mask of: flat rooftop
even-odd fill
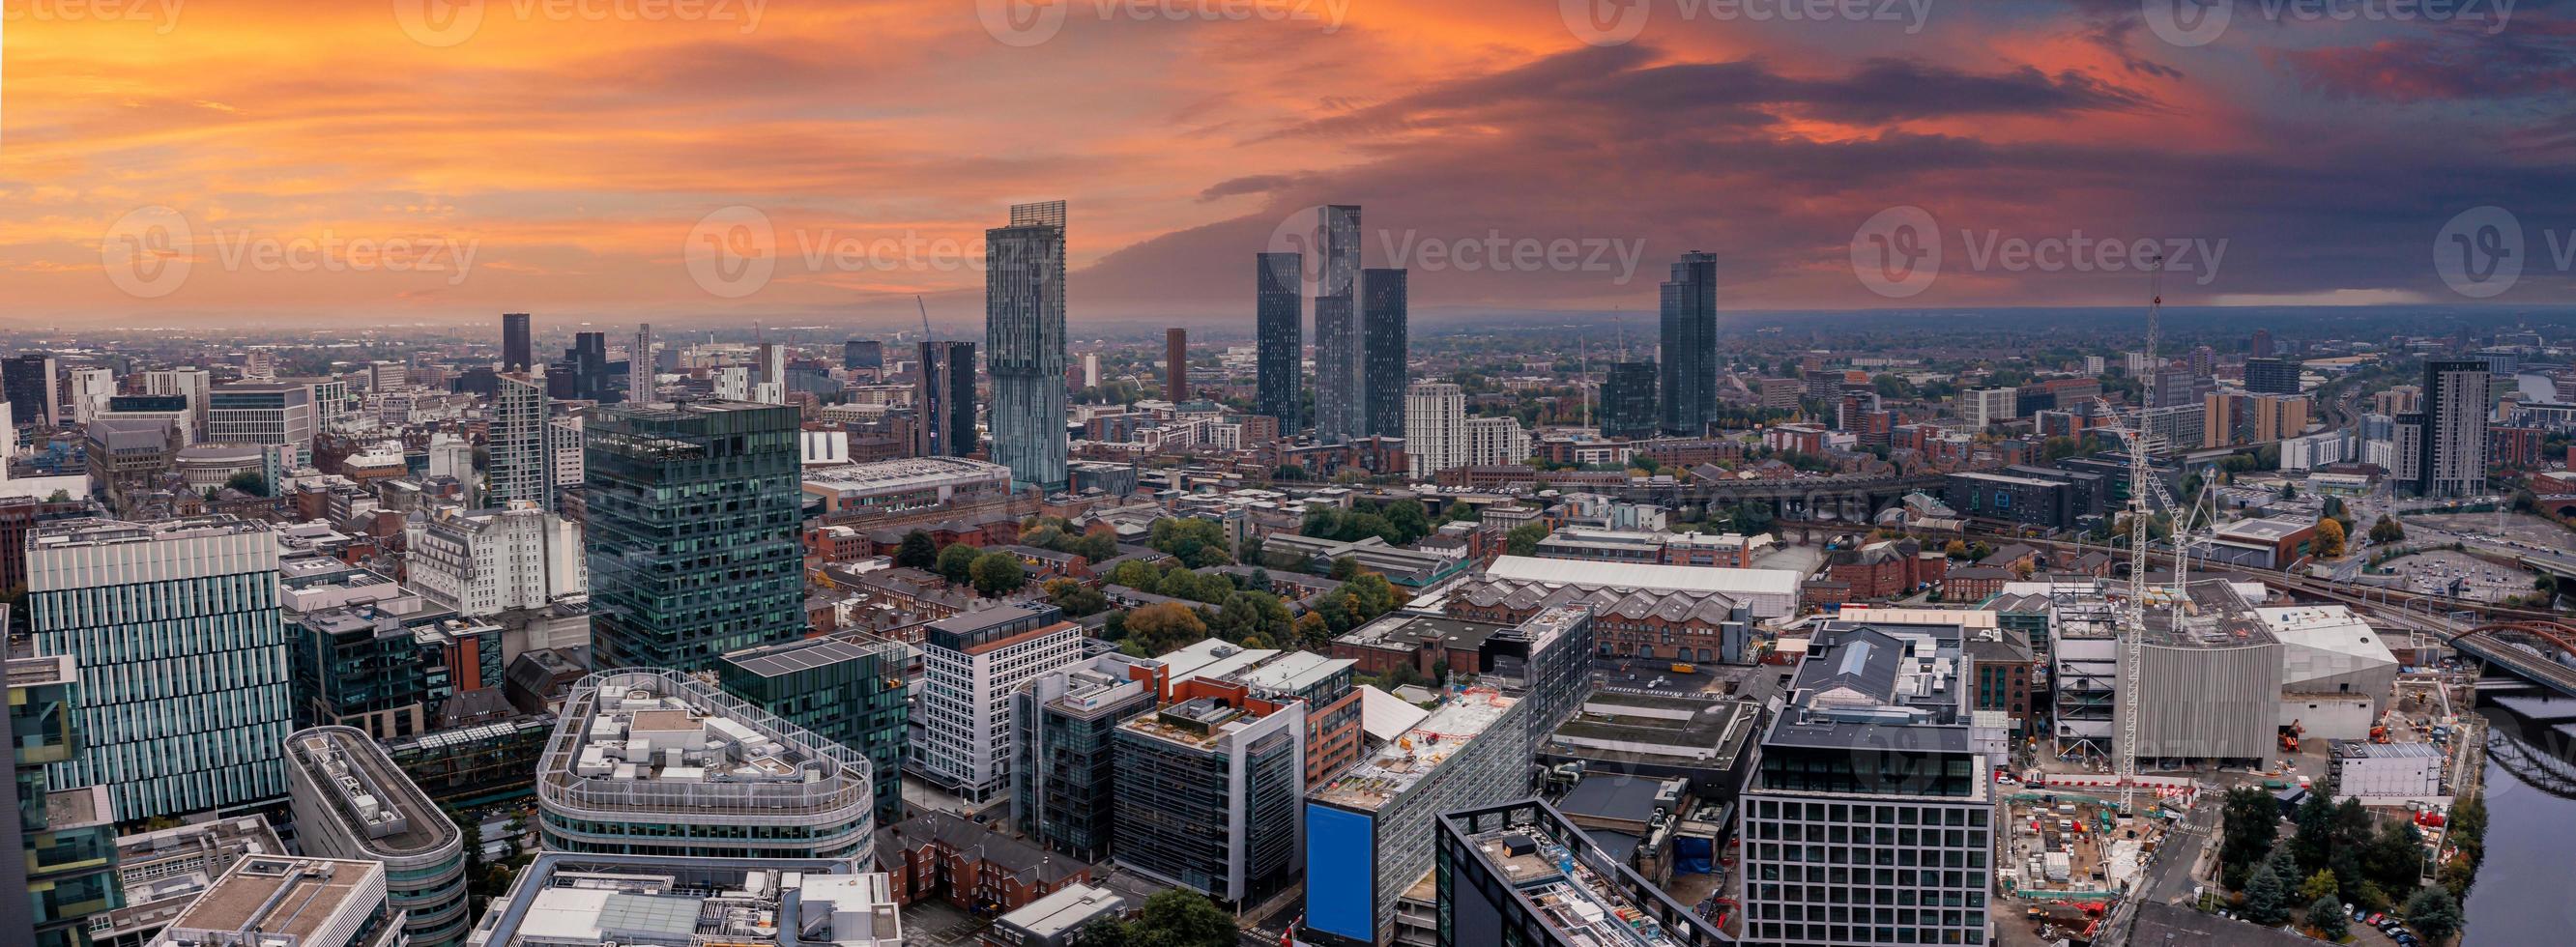
[[[1672,936],[1646,917],[1625,892],[1605,882],[1602,875],[1577,858],[1572,846],[1591,844],[1583,839],[1561,839],[1540,825],[1518,825],[1468,836],[1466,842],[1519,897],[1525,898],[1538,921],[1555,930],[1567,944],[1606,946],[1677,947],[1687,942]]]
[[[833,862],[801,859],[709,859],[550,853],[538,856],[503,898],[496,899],[466,942],[477,947],[607,947],[698,947],[717,944],[739,947],[893,947],[901,943],[901,925],[886,874],[832,874]]]
[[[1311,795],[1317,800],[1364,811],[1375,811],[1413,787],[1503,716],[1518,701],[1487,688],[1473,688],[1446,700],[1427,717]]]
[[[1550,584],[1611,586],[1662,591],[1720,592],[1735,596],[1763,594],[1794,596],[1798,592],[1802,574],[1789,570],[1601,562],[1514,556],[1499,556],[1484,572],[1489,577]]]
[[[1296,693],[1325,682],[1335,675],[1355,666],[1356,661],[1331,658],[1309,652],[1298,651],[1289,653],[1254,668],[1236,673],[1232,679],[1262,690]]]
[[[747,649],[722,655],[723,660],[750,673],[765,677],[778,677],[873,656],[894,656],[902,651],[901,644],[872,636],[854,633],[841,633],[833,635]]]
[[[1476,649],[1489,636],[1512,627],[1505,624],[1482,622],[1411,612],[1399,612],[1381,617],[1335,639],[1335,643],[1367,647],[1394,647],[1408,650],[1426,645],[1435,645],[1446,648]]]
[[[349,912],[381,909],[386,895],[382,862],[273,856],[255,856],[242,859],[174,919],[159,942],[185,947],[254,942],[251,932],[309,939]]]
[[[290,735],[286,744],[291,762],[303,770],[352,840],[369,855],[388,858],[423,854],[460,841],[459,829],[362,731],[347,727],[316,727]]]
[[[805,471],[803,484],[843,493],[895,492],[971,480],[1009,479],[1009,469],[1003,466],[959,457],[915,457],[844,465]]]
[[[1678,764],[1722,764],[1735,758],[1753,734],[1753,725],[1758,716],[1752,705],[1736,700],[1715,701],[1598,690],[1541,745],[1540,752],[1595,759]]]

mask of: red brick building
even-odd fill
[[[876,832],[877,867],[889,875],[894,899],[899,907],[934,898],[982,917],[1006,913],[1071,884],[1090,884],[1093,866],[1060,856],[1022,840],[1002,835],[958,816],[934,810]]]

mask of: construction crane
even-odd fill
[[[920,314],[924,328],[924,342],[935,341],[935,335],[932,331],[925,304],[921,295],[916,294],[916,304]]]
[[[2139,746],[2137,706],[2142,696],[2140,680],[2144,634],[2144,609],[2151,538],[2149,491],[2162,489],[2160,481],[2151,486],[2148,406],[2141,405],[2135,430],[2124,431],[2130,451],[2130,513],[2131,569],[2129,594],[2118,630],[2122,652],[2123,699],[2117,702],[2120,729],[2115,758],[2121,812],[2133,812],[2133,799],[2138,777],[2136,758]],[[2143,358],[2151,386],[2154,382],[2161,302],[2162,256],[2150,260],[2151,300],[2147,313]]]

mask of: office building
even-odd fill
[[[857,514],[892,515],[941,507],[1003,500],[1010,495],[1011,471],[996,464],[959,457],[918,457],[835,466],[806,473],[802,491],[820,499],[826,516]]]
[[[1466,465],[1487,467],[1525,463],[1532,456],[1532,439],[1516,417],[1503,416],[1466,419],[1462,425],[1464,451],[1463,460]]]
[[[38,425],[50,427],[60,423],[57,407],[59,403],[59,367],[55,358],[50,354],[32,353],[12,357],[0,363],[0,393],[9,404],[12,417],[19,426]]]
[[[112,370],[100,367],[82,367],[68,370],[66,377],[72,422],[85,425],[106,409],[108,399],[116,392],[116,382]]]
[[[1736,942],[1632,869],[1625,856],[1608,851],[1592,834],[1543,801],[1528,799],[1441,814],[1437,823],[1435,873],[1440,925],[1434,942],[1442,947],[1511,944],[1527,947],[1593,947],[1615,944],[1637,947],[1718,947]]]
[[[2249,341],[2249,356],[2256,358],[2268,358],[2274,355],[2275,346],[2273,334],[2267,329],[2256,329],[2252,334]]]
[[[530,315],[525,313],[505,313],[502,317],[502,372],[528,372],[534,367]]]
[[[1114,830],[1113,736],[1120,722],[1155,709],[1168,682],[1164,662],[1112,652],[1034,677],[1012,694],[1012,772],[1013,821],[1027,839],[1052,851],[1087,863],[1109,859]]]
[[[289,797],[301,848],[308,854],[332,859],[378,861],[386,870],[388,903],[404,917],[402,929],[411,947],[453,947],[463,942],[469,923],[464,836],[455,824],[409,779],[368,735],[352,728],[331,726],[298,731],[287,741]]]
[[[1059,201],[1012,206],[1010,226],[987,230],[987,369],[992,382],[991,421],[994,461],[1012,469],[1014,483],[1052,493],[1066,488],[1069,438],[1066,420],[1065,252],[1067,219],[1065,203]]]
[[[1407,435],[1405,422],[1408,350],[1407,270],[1390,268],[1371,268],[1362,270],[1362,379],[1364,390],[1362,402],[1367,435],[1398,438]]]
[[[722,653],[800,637],[804,631],[797,409],[720,401],[655,405],[632,403],[594,411],[585,429],[585,535],[597,667],[640,666],[692,670],[708,667]]]
[[[1303,701],[1270,699],[1252,694],[1246,685],[1201,677],[1172,684],[1169,706],[1124,720],[1115,730],[1115,855],[1123,868],[1233,904],[1256,905],[1290,885],[1303,858],[1299,807],[1305,791],[1305,706]]]
[[[498,392],[492,403],[487,441],[489,486],[485,502],[497,506],[518,502],[534,503],[540,508],[552,508],[553,487],[548,440],[548,408],[544,376],[505,372],[498,377]]]
[[[1296,252],[1256,253],[1256,413],[1275,418],[1282,434],[1292,434],[1302,427],[1301,398],[1303,354],[1302,302],[1298,294],[1304,256]],[[1086,369],[1097,364],[1087,355]]]
[[[848,872],[846,865],[830,860],[763,858],[681,858],[548,852],[540,855],[515,877],[507,894],[493,900],[467,942],[472,947],[765,947],[899,947],[904,941],[901,922],[887,874]]]
[[[1717,410],[1716,255],[1699,251],[1683,254],[1671,268],[1671,279],[1660,286],[1660,390],[1661,428],[1666,435],[1699,437]]]
[[[184,397],[195,417],[191,429],[202,432],[211,388],[211,375],[206,369],[192,367],[149,370],[142,373],[142,393],[147,395]]]
[[[1164,390],[1166,399],[1177,403],[1189,400],[1190,391],[1187,376],[1187,333],[1185,328],[1175,327],[1166,329],[1166,341]]]
[[[1315,328],[1315,426],[1317,439],[1325,443],[1341,443],[1366,434],[1363,332],[1358,300],[1362,254],[1361,209],[1358,205],[1328,205],[1320,207],[1311,246],[1318,257],[1313,305]]]
[[[14,892],[0,899],[0,943],[55,947],[83,947],[88,944],[87,917],[123,906],[114,829],[116,817],[105,786],[68,786],[54,781],[47,770],[75,757],[82,743],[72,691],[80,678],[72,657],[20,654],[7,657],[5,667],[12,778],[0,782],[0,811],[16,815],[0,815],[0,892]]]
[[[910,652],[897,642],[856,631],[844,632],[728,653],[714,666],[718,683],[727,691],[808,732],[864,755],[870,764],[878,820],[889,824],[902,818],[901,773],[908,746],[908,702],[905,678]]]
[[[54,765],[49,775],[56,785],[105,785],[120,819],[134,820],[248,806],[284,796],[282,748],[293,713],[288,637],[278,610],[278,542],[267,526],[220,516],[148,523],[88,518],[41,524],[29,533],[26,620],[37,654],[74,657],[79,675],[72,692],[84,745],[74,759]]]
[[[1967,665],[1956,626],[1834,622],[1817,631],[1793,678],[1786,705],[1761,741],[1759,762],[1740,804],[1746,943],[1770,945],[1859,945],[1991,942],[1991,763],[1972,727]]]
[[[875,798],[868,761],[860,752],[811,733],[687,675],[665,670],[626,669],[595,672],[572,687],[537,773],[538,821],[543,845],[552,851],[701,858],[817,858],[861,868],[872,864]]]
[[[918,420],[915,429],[914,453],[921,457],[961,457],[975,452],[981,445],[976,426],[975,344],[968,341],[927,341],[920,343],[915,398]]]
[[[925,779],[953,792],[972,805],[992,801],[1010,786],[1010,743],[1013,732],[1013,706],[1009,696],[1031,680],[1082,660],[1086,635],[1054,606],[1033,602],[983,609],[930,623],[922,640],[923,686],[919,698],[925,732],[914,746],[913,761]]]
[[[152,941],[152,947],[402,947],[405,943],[401,913],[389,903],[386,865],[373,860],[346,860],[271,854],[241,859],[183,911]]]
[[[1371,748],[1359,762],[1311,792],[1305,806],[1306,924],[1313,929],[1356,941],[1386,943],[1395,938],[1421,939],[1436,927],[1436,903],[1413,893],[1433,870],[1434,821],[1443,813],[1496,804],[1526,795],[1535,746],[1575,711],[1592,687],[1588,666],[1596,646],[1585,608],[1550,609],[1508,632],[1498,632],[1480,646],[1480,667],[1433,710],[1377,718],[1366,724]]]
[[[657,401],[655,344],[651,324],[645,323],[639,325],[631,344],[629,363],[629,389],[626,401],[638,404],[649,404]]]
[[[339,725],[359,729],[373,738],[390,740],[430,732],[441,726],[450,702],[459,695],[503,686],[504,628],[491,622],[458,618],[386,583],[375,587],[394,598],[297,611],[290,608],[288,618],[296,693],[306,702],[295,713],[298,723]]]
[[[2493,378],[2485,360],[2434,360],[2425,363],[2420,412],[2399,417],[2398,426],[2415,428],[2413,435],[2400,432],[2400,440],[2411,446],[2411,459],[2400,461],[2406,475],[2400,475],[2418,496],[2473,496],[2486,492],[2488,424],[2493,399],[2490,387]]]
[[[2247,392],[2255,394],[2295,395],[2301,392],[2300,367],[2297,362],[2267,356],[2248,358],[2244,366],[2244,387]]]
[[[238,816],[118,836],[115,840],[116,871],[124,877],[124,905],[91,915],[88,921],[89,942],[100,947],[143,947],[240,860],[253,855],[287,852],[274,829],[260,816]]]
[[[1657,366],[1653,361],[1623,361],[1611,365],[1601,388],[1598,426],[1603,437],[1618,439],[1644,439],[1654,436],[1657,421],[1656,404]]]
[[[237,382],[214,387],[208,395],[205,435],[206,443],[264,445],[291,445],[307,452],[318,427],[313,388],[298,382],[266,382]]]
[[[844,342],[844,368],[848,370],[881,370],[883,366],[883,350],[881,341],[852,339]]]
[[[1411,475],[1417,479],[1427,479],[1438,472],[1467,463],[1465,401],[1461,386],[1449,383],[1419,383],[1411,386],[1408,392],[1407,428],[1404,432],[1406,457]]]
[[[2017,418],[2017,390],[2008,388],[1974,390],[1961,393],[1961,415],[1972,426],[1980,429]]]
[[[516,610],[542,609],[553,602],[588,592],[588,564],[581,527],[548,510],[524,501],[497,508],[474,510],[444,505],[406,521],[408,585],[439,605],[467,618],[489,618]]]

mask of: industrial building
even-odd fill
[[[837,860],[693,858],[548,852],[519,872],[507,894],[493,901],[466,943],[472,947],[710,947],[898,947],[902,942],[900,918],[884,873],[848,874]]]
[[[2375,743],[2360,741],[2336,741],[2329,747],[2335,778],[2334,800],[2360,799],[2365,805],[2393,805],[2403,801],[2428,802],[2446,799],[2444,774],[2445,754],[2442,747],[2429,743]]]
[[[569,693],[537,774],[540,832],[547,850],[600,854],[665,855],[707,858],[824,858],[856,866],[870,863],[874,800],[868,762],[860,752],[812,734],[761,709],[676,671],[630,669],[598,672],[585,678]]]
[[[1747,606],[1754,618],[1765,619],[1796,614],[1802,575],[1795,570],[1730,568],[1558,560],[1505,555],[1497,558],[1484,570],[1484,578],[1545,585],[1624,589],[1660,593],[1716,593]]]
[[[2382,635],[2344,605],[2307,605],[2253,610],[2281,646],[2281,690],[2277,723],[2284,725],[2296,724],[2308,737],[2332,740],[2366,740],[2394,690],[2401,666]]]
[[[1520,801],[1443,813],[1437,820],[1436,857],[1440,925],[1435,942],[1442,947],[1512,944],[1530,947],[1715,947],[1736,942],[1638,874],[1559,811],[1533,798]]]
[[[287,740],[289,798],[301,847],[310,854],[338,859],[373,860],[386,866],[388,904],[406,918],[401,929],[412,947],[452,947],[462,942],[468,927],[466,857],[461,830],[394,763],[366,733],[347,726],[327,726],[298,731]]]
[[[2119,610],[2105,581],[2064,585],[2057,594],[2053,677],[2056,688],[2057,753],[2107,758],[2116,751],[2118,709],[2134,701],[2138,710],[2137,757],[2143,761],[2177,760],[2269,761],[2277,751],[2277,719],[2283,694],[2284,646],[2246,599],[2265,594],[2259,583],[2243,590],[2223,580],[2199,579],[2180,587],[2154,586],[2145,609],[2138,672],[2140,695],[2125,693],[2126,655],[2116,628]]]

